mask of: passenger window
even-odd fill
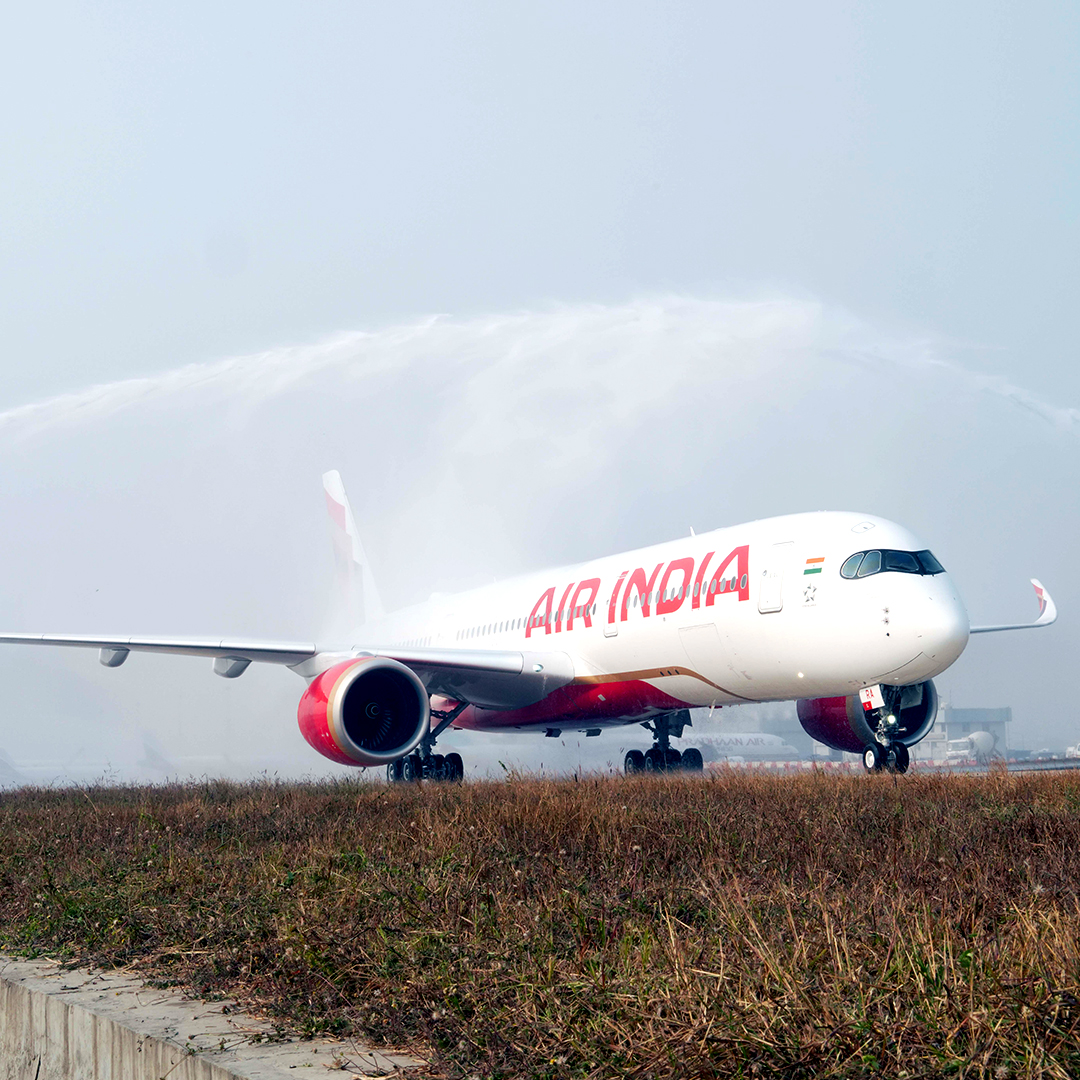
[[[850,579],[855,578],[860,564],[864,558],[865,552],[860,552],[852,555],[844,562],[841,568],[840,573],[843,578]]]
[[[878,573],[881,569],[882,559],[881,551],[874,551],[867,552],[858,570],[857,575],[860,578]]]

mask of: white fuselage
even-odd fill
[[[565,652],[573,661],[576,685],[609,688],[610,716],[592,699],[591,722],[618,723],[640,718],[641,709],[842,696],[877,683],[908,685],[934,677],[956,661],[967,643],[969,627],[966,611],[949,575],[888,572],[848,580],[840,575],[841,564],[854,552],[877,549],[916,552],[927,547],[904,528],[875,516],[841,512],[816,512],[765,519],[523,577],[452,596],[440,597],[362,627],[356,642],[439,648]],[[487,723],[473,722],[469,726],[529,727],[550,724],[552,712],[528,714],[490,715]]]

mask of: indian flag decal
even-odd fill
[[[804,575],[816,574],[822,572],[822,565],[825,561],[824,557],[815,557],[806,559],[804,571]]]

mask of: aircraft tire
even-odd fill
[[[405,782],[414,782],[422,779],[423,773],[423,764],[419,754],[411,754],[404,759],[403,774],[403,778]]]
[[[893,748],[895,752],[894,768],[897,773],[902,774],[906,773],[910,765],[910,754],[907,746],[902,743],[896,743]]]
[[[683,757],[680,751],[674,748],[668,748],[666,755],[665,767],[668,771],[676,770],[682,767]]]
[[[634,749],[627,752],[624,759],[624,771],[627,776],[646,771],[646,762],[645,755],[639,750]]]
[[[703,758],[701,752],[696,748],[691,747],[682,752],[681,766],[684,771],[691,772],[703,772]]]
[[[464,770],[463,761],[460,755],[455,752],[445,756],[444,775],[449,782],[461,782],[464,777]]]
[[[884,749],[879,743],[875,742],[865,748],[862,755],[864,767],[867,772],[878,772],[883,768],[884,760]]]
[[[654,746],[644,753],[645,772],[656,773],[663,772],[666,764],[663,753],[658,747]]]
[[[403,778],[403,761],[400,759],[390,763],[386,766],[387,780],[390,784],[402,782]]]

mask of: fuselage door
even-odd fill
[[[790,559],[795,544],[791,541],[774,544],[766,550],[765,560],[760,575],[758,610],[762,613],[770,613],[782,610],[783,602],[783,584],[785,570]]]

